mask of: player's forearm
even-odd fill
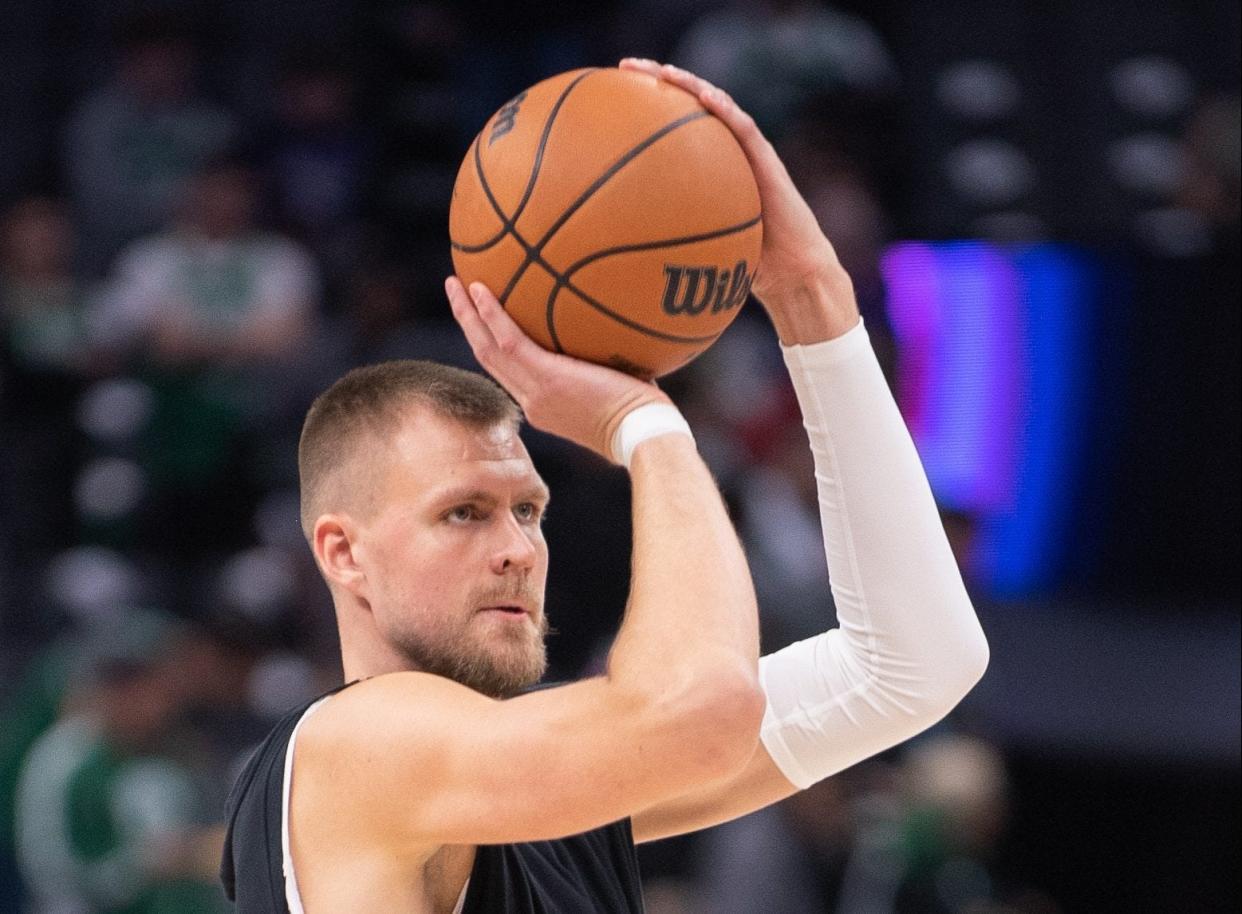
[[[787,347],[786,356],[813,449],[825,547],[840,628],[793,646],[761,661],[761,671],[770,706],[763,738],[772,756],[793,783],[804,786],[914,735],[946,714],[980,677],[987,662],[987,645],[944,533],[927,480],[905,425],[887,388],[862,326],[844,336],[819,345]],[[803,711],[814,707],[813,723]]]
[[[745,558],[714,482],[688,436],[667,435],[642,443],[631,462],[633,497],[633,572],[629,605],[610,660],[610,674],[619,677],[637,676],[654,682],[698,676],[722,678],[737,673],[754,676],[758,652],[758,626],[754,592]]]
[[[814,454],[824,542],[842,634],[860,652],[896,657],[946,656],[967,663],[985,650],[982,633],[943,528],[931,489],[911,438],[872,351],[865,329],[859,326],[846,336],[818,346],[790,347],[786,352]]]

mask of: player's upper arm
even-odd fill
[[[687,689],[685,695],[650,695],[598,678],[498,702],[444,678],[421,673],[395,673],[364,681],[330,698],[306,723],[297,739],[295,797],[319,805],[326,797],[343,814],[335,826],[366,830],[363,840],[404,845],[494,843],[551,839],[601,826],[738,771],[754,753],[763,698],[740,678]]]

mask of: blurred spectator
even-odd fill
[[[188,183],[179,218],[170,227],[125,249],[116,265],[112,309],[143,337],[152,360],[170,368],[194,369],[208,365],[246,365],[290,355],[297,348],[310,325],[318,295],[316,268],[309,256],[291,240],[260,229],[256,223],[258,192],[255,173],[238,161],[219,160],[198,171]]]
[[[791,123],[784,139],[779,144],[783,160],[852,280],[859,307],[883,367],[891,382],[894,353],[885,310],[885,290],[880,270],[884,247],[891,237],[890,219],[876,189],[882,156],[871,146],[884,142],[879,126],[838,122],[837,114],[845,115],[829,106],[826,110],[803,113]]]
[[[230,114],[200,97],[195,90],[196,50],[188,34],[177,22],[145,13],[126,22],[119,39],[119,59],[114,78],[84,98],[69,120],[64,150],[65,164],[84,236],[81,263],[89,274],[98,274],[121,245],[166,220],[179,197],[187,175],[227,147],[237,130]]]
[[[341,274],[354,255],[353,244],[357,239],[356,225],[374,156],[373,140],[361,124],[356,109],[357,88],[352,69],[327,57],[306,55],[287,66],[278,83],[270,142],[265,150],[266,174],[280,224],[314,250],[332,273]]]
[[[153,483],[152,512],[144,520],[149,538],[199,554],[203,548],[242,546],[236,518],[251,515],[254,477],[247,467],[246,448],[261,448],[261,436],[280,434],[271,424],[289,368],[301,352],[315,320],[319,292],[316,265],[300,246],[285,237],[260,229],[255,214],[259,192],[254,171],[237,161],[223,160],[205,167],[191,179],[179,219],[164,232],[134,243],[121,255],[101,321],[119,339],[128,339],[141,358],[143,373],[154,392],[155,404],[150,423],[143,431],[144,466]],[[194,526],[183,523],[188,515],[196,517]],[[213,486],[229,494],[223,500]]]
[[[55,199],[30,196],[14,205],[4,216],[0,231],[0,325],[9,359],[17,371],[71,375],[87,373],[95,369],[87,326],[86,287],[74,277],[71,264],[75,245],[75,230],[64,205]]]
[[[352,367],[395,359],[429,359],[476,371],[480,370],[457,324],[427,313],[441,306],[439,299],[429,308],[415,281],[415,271],[388,252],[374,253],[392,245],[382,232],[373,230],[366,246],[373,254],[354,267],[344,285],[340,313],[329,315],[318,326],[318,332],[307,341],[303,356],[283,374],[281,396],[286,421],[282,446],[286,454],[295,455],[304,412],[313,398]],[[284,479],[273,479],[271,483],[296,488],[296,466],[290,466],[291,475]],[[296,544],[299,551],[305,546],[299,531]]]
[[[94,636],[87,653],[86,676],[60,718],[30,749],[18,781],[15,832],[20,866],[34,903],[33,914],[73,912],[108,914],[210,914],[226,910],[213,878],[220,837],[218,829],[201,827],[193,786],[187,774],[164,753],[164,739],[186,699],[171,650],[177,637],[173,623],[157,613],[132,611],[118,624]]]
[[[352,278],[346,297],[346,311],[344,317],[332,331],[332,336],[346,351],[342,354],[350,366],[400,358],[432,359],[469,369],[478,370],[477,363],[457,326],[450,321],[434,319],[426,313],[431,309],[421,304],[413,278],[407,268],[393,264],[372,266],[368,264],[360,268]]]
[[[24,894],[17,866],[15,822],[15,807],[18,779],[28,750],[58,717],[65,682],[69,679],[77,658],[76,641],[62,638],[42,650],[33,658],[8,690],[0,710],[0,899],[13,903],[16,909]]]
[[[748,554],[760,607],[765,646],[770,650],[818,633],[833,622],[834,610],[826,565],[814,473],[804,431],[799,424],[789,423],[787,410],[776,415],[766,431],[771,438],[735,481],[739,511],[739,530]]]
[[[906,806],[899,847],[890,848],[890,853],[902,861],[902,875],[893,908],[899,914],[955,914],[959,912],[1053,914],[1061,909],[1048,897],[1029,887],[1011,884],[998,870],[997,860],[1008,817],[1008,780],[999,751],[982,740],[958,735],[937,735],[912,745],[903,766]]]
[[[141,594],[142,582],[138,568],[116,553],[101,548],[81,547],[64,551],[49,562],[34,591],[21,605],[30,614],[40,616],[42,632],[57,632],[53,638],[22,657],[0,705],[0,901],[10,901],[18,911],[23,894],[17,867],[14,823],[17,782],[27,754],[36,741],[60,716],[62,709],[73,702],[72,691],[83,687],[79,670],[86,657],[85,644],[105,636],[113,626],[121,625],[126,617],[118,607],[128,605]]]
[[[686,386],[676,397],[695,429],[696,440],[709,466],[720,479],[746,551],[761,610],[760,616],[765,649],[771,651],[824,630],[833,616],[813,465],[795,400],[773,333],[749,306],[723,338],[678,377]],[[727,375],[729,384],[718,382]]]
[[[455,50],[455,81],[460,89],[455,103],[462,138],[468,140],[494,112],[516,90],[563,71],[616,57],[604,45],[610,34],[608,18],[617,4],[614,0],[600,0],[587,4],[515,4],[493,0],[459,0],[450,5],[459,21],[458,34],[464,39]]]
[[[1043,893],[1007,879],[996,865],[1008,815],[1008,782],[998,750],[978,739],[953,735],[935,735],[914,744],[899,767],[874,759],[834,776],[767,809],[707,832],[699,870],[705,910],[717,914],[747,914],[762,910],[778,910],[785,914],[857,914],[1055,914],[1061,909]]]
[[[1242,100],[1235,94],[1207,98],[1199,104],[1185,132],[1184,145],[1187,156],[1187,168],[1178,197],[1182,205],[1204,216],[1212,225],[1236,230],[1242,208]]]
[[[821,4],[797,0],[737,0],[704,15],[688,28],[673,56],[676,62],[728,91],[755,118],[770,137],[777,138],[789,120],[819,96],[829,93],[880,93],[892,87],[896,80],[896,66],[878,33],[865,21]]]
[[[74,230],[64,206],[51,198],[29,197],[18,202],[0,218],[0,433],[5,445],[0,454],[0,501],[9,505],[7,523],[27,532],[12,547],[21,560],[65,542],[72,529],[71,481],[75,470],[75,435],[71,416],[85,377],[105,368],[89,335],[86,288],[74,278],[70,268],[74,247]]]
[[[821,782],[783,802],[705,833],[699,871],[704,910],[717,914],[752,914],[757,911],[779,911],[783,914],[854,914],[861,911],[881,913],[890,909],[874,905],[872,895],[851,887],[852,903],[844,904],[845,883],[867,819],[888,816],[895,799],[890,767],[871,760]]]

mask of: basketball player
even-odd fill
[[[242,914],[393,912],[430,914],[627,914],[643,910],[633,844],[702,828],[759,809],[919,732],[945,715],[980,677],[987,662],[986,644],[946,542],[925,477],[861,326],[849,279],[770,145],[728,97],[689,74],[641,60],[623,63],[691,90],[736,133],[759,182],[765,222],[764,249],[754,288],[779,333],[814,452],[825,542],[840,627],[759,660],[756,605],[744,555],[685,422],[658,388],[623,374],[543,350],[522,334],[486,288],[446,281],[451,308],[482,365],[505,387],[532,423],[629,467],[633,493],[633,580],[626,613],[603,676],[533,691],[545,668],[543,595],[548,556],[539,525],[549,497],[517,434],[518,410],[490,380],[426,363],[389,363],[352,372],[323,394],[309,410],[300,447],[303,527],[335,602],[347,685],[288,716],[259,748],[233,791],[223,877]]]

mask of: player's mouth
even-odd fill
[[[521,605],[511,604],[513,605],[502,605],[486,606],[481,608],[479,612],[497,613],[515,618],[531,615],[530,611]]]

